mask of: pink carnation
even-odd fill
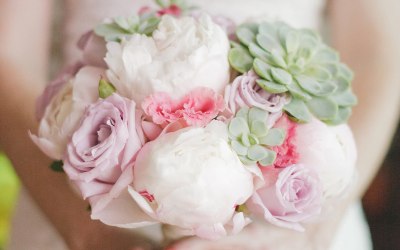
[[[152,95],[144,100],[142,107],[146,114],[151,117],[154,123],[166,126],[167,124],[182,120],[189,126],[204,126],[217,116],[219,112],[223,111],[225,108],[223,97],[212,90],[207,88],[198,88],[195,89],[178,101],[172,100],[168,94],[160,92]]]
[[[284,128],[286,131],[286,137],[282,145],[277,146],[272,149],[277,153],[277,157],[275,163],[274,161],[274,166],[280,168],[286,167],[295,164],[299,162],[300,158],[296,144],[297,127],[300,125],[292,121],[284,114],[278,121],[274,127]]]

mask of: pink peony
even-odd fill
[[[225,107],[222,96],[217,94],[211,89],[199,87],[195,89],[178,101],[173,101],[167,93],[156,93],[145,99],[142,105],[143,109],[147,115],[151,117],[154,123],[165,125],[183,119],[188,126],[205,126],[221,112],[223,111]]]
[[[282,169],[267,169],[262,172],[265,179],[265,185],[254,193],[251,199],[247,202],[250,211],[257,215],[263,216],[265,220],[275,225],[300,231],[304,230],[300,223],[305,221],[320,213],[322,202],[322,186],[317,174],[313,169],[300,164],[296,164]]]
[[[107,217],[107,210],[114,206],[113,200],[119,197],[122,192],[127,189],[128,185],[132,183],[133,163],[137,153],[145,142],[145,138],[141,128],[141,113],[136,110],[136,106],[134,102],[121,96],[114,94],[109,97],[99,101],[89,106],[83,118],[80,126],[73,135],[72,139],[67,148],[67,153],[64,160],[64,169],[68,176],[77,186],[80,190],[84,199],[88,198],[92,208],[92,218],[99,219],[108,224]]]

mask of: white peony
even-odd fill
[[[133,35],[129,40],[125,40],[120,43],[110,41],[107,45],[107,52],[105,60],[109,68],[106,74],[121,95],[131,98],[137,103],[141,103],[144,98],[155,92],[165,92],[176,98],[180,98],[194,88],[202,86],[210,88],[217,92],[221,93],[229,80],[229,72],[228,53],[230,45],[227,36],[220,26],[214,23],[209,16],[204,15],[198,19],[191,17],[176,18],[169,15],[165,15],[151,37],[138,34]]]
[[[38,132],[38,136],[30,134],[32,139],[45,154],[54,159],[61,159],[65,152],[67,144],[69,141],[71,136],[79,124],[82,115],[87,105],[94,102],[98,99],[98,83],[102,75],[104,75],[104,70],[99,68],[86,66],[80,69],[74,78],[64,84],[61,89],[51,100],[48,106],[46,107],[44,115],[40,121]]]
[[[141,208],[154,220],[184,229],[188,234],[210,239],[215,239],[228,234],[225,227],[228,223],[234,233],[240,231],[247,222],[241,213],[235,213],[235,207],[244,203],[253,194],[253,176],[242,164],[236,154],[229,145],[226,125],[218,121],[214,121],[205,128],[187,128],[163,135],[154,141],[147,143],[138,155],[134,170],[133,188],[129,189],[131,194]]]
[[[351,130],[347,125],[341,125],[334,127],[328,126],[319,120],[315,119],[309,123],[301,125],[297,127],[297,149],[300,155],[300,162],[309,166],[314,166],[319,174],[323,188],[323,195],[326,199],[338,197],[349,187],[354,179],[355,174],[356,154],[357,156],[355,142]]]

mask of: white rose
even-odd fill
[[[205,128],[187,128],[163,135],[154,141],[147,143],[139,153],[134,169],[134,175],[133,188],[129,189],[132,196],[143,210],[154,220],[186,230],[187,234],[211,239],[215,239],[227,234],[225,227],[226,223],[233,227],[233,232],[238,232],[245,226],[246,222],[242,214],[235,212],[235,207],[244,203],[253,194],[253,176],[242,164],[235,152],[233,152],[227,141],[227,131],[225,123],[214,121]]]
[[[105,59],[108,66],[107,76],[117,89],[120,94],[133,99],[137,103],[141,103],[144,98],[155,92],[165,92],[176,98],[181,97],[193,89],[201,86],[210,88],[217,92],[221,93],[229,80],[229,73],[228,52],[230,47],[227,36],[220,26],[214,23],[209,16],[205,15],[198,19],[191,17],[176,18],[165,14],[151,38],[137,33],[127,40],[120,43],[112,42],[107,43],[107,54]]]
[[[98,99],[98,83],[102,75],[104,75],[104,70],[99,68],[91,67],[83,67],[70,81],[66,82],[59,92],[54,96],[47,107],[46,107],[44,115],[40,122],[37,136],[30,134],[32,139],[45,154],[54,159],[61,159],[65,152],[67,143],[79,124],[82,115],[87,105],[94,102]]]

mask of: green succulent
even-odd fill
[[[243,108],[239,110],[235,116],[230,122],[228,126],[228,130],[230,139],[230,144],[233,149],[238,155],[243,164],[250,165],[259,162],[261,165],[266,166],[272,165],[275,161],[276,157],[276,153],[268,148],[270,147],[282,145],[286,135],[284,129],[276,128],[268,129],[267,123],[268,113],[267,111],[254,107],[252,108]]]
[[[132,35],[137,33],[147,35],[151,35],[156,28],[157,28],[161,18],[153,13],[143,15],[133,15],[129,17],[116,17],[110,22],[100,24],[93,30],[99,37],[104,37],[106,41],[121,41],[124,37],[128,37]]]
[[[240,73],[244,73],[252,69],[261,77],[257,82],[262,88],[271,93],[289,93],[292,98],[290,103],[285,106],[284,110],[301,123],[311,121],[312,114],[328,124],[334,125],[346,122],[350,115],[352,107],[358,102],[351,90],[351,82],[353,78],[353,74],[349,68],[341,62],[337,52],[325,44],[315,32],[305,29],[295,29],[283,23],[263,23],[261,24],[246,24],[238,27],[236,33],[239,43],[233,42],[229,55],[229,60],[232,67]]]

